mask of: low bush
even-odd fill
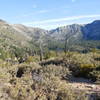
[[[31,56],[29,56],[25,61],[26,63],[30,63],[34,61],[33,57]]]
[[[44,59],[48,59],[54,57],[58,56],[57,55],[55,51],[48,51],[46,54],[45,52]]]
[[[92,69],[96,68],[91,64],[76,64],[76,67],[74,64],[74,68],[71,69],[74,76],[79,77],[81,77],[88,78],[88,74],[94,70]]]
[[[91,80],[96,83],[100,84],[100,66],[99,66],[91,72],[88,74],[90,75],[88,75]]]

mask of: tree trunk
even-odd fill
[[[64,51],[66,56],[67,51],[69,51],[67,47],[68,43],[68,39],[66,39],[65,42],[65,50]]]
[[[43,51],[41,41],[40,43],[40,61],[44,60],[43,59]]]

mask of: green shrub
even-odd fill
[[[55,51],[49,51],[46,53],[45,54],[44,58],[47,59],[54,57],[58,56],[57,55]]]
[[[11,58],[11,54],[7,51],[2,49],[0,49],[0,59],[5,60],[8,58]]]
[[[82,68],[85,69],[83,68],[90,69],[91,69],[95,67],[93,64],[80,64],[80,68]]]
[[[77,66],[71,70],[73,70],[73,75],[79,77],[81,77],[88,78],[88,74],[93,71],[94,67],[93,64],[77,64],[79,65],[75,65]]]
[[[43,67],[42,71],[43,69],[43,73],[48,73],[46,74],[52,75],[53,74],[55,76],[60,77],[58,78],[67,77],[66,80],[71,74],[71,73],[68,68],[60,66],[53,65],[49,65],[44,67]]]
[[[88,76],[89,76],[90,79],[96,83],[99,83],[100,85],[100,66],[98,66],[98,67],[91,72],[90,72]]]
[[[34,61],[33,57],[31,56],[29,56],[25,61],[26,63],[30,63]]]

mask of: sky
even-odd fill
[[[100,0],[0,0],[0,19],[4,20],[11,24],[23,24],[28,26],[37,27],[43,28],[49,30],[49,29],[53,29],[58,27],[76,23],[79,24],[84,24],[89,23],[95,20],[99,20],[100,18]]]

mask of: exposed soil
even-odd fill
[[[92,92],[95,93],[93,92],[100,93],[100,84],[95,84],[90,81],[90,80],[82,78],[74,78],[67,84],[69,85],[73,88],[74,88],[78,90],[86,90],[88,92]]]

